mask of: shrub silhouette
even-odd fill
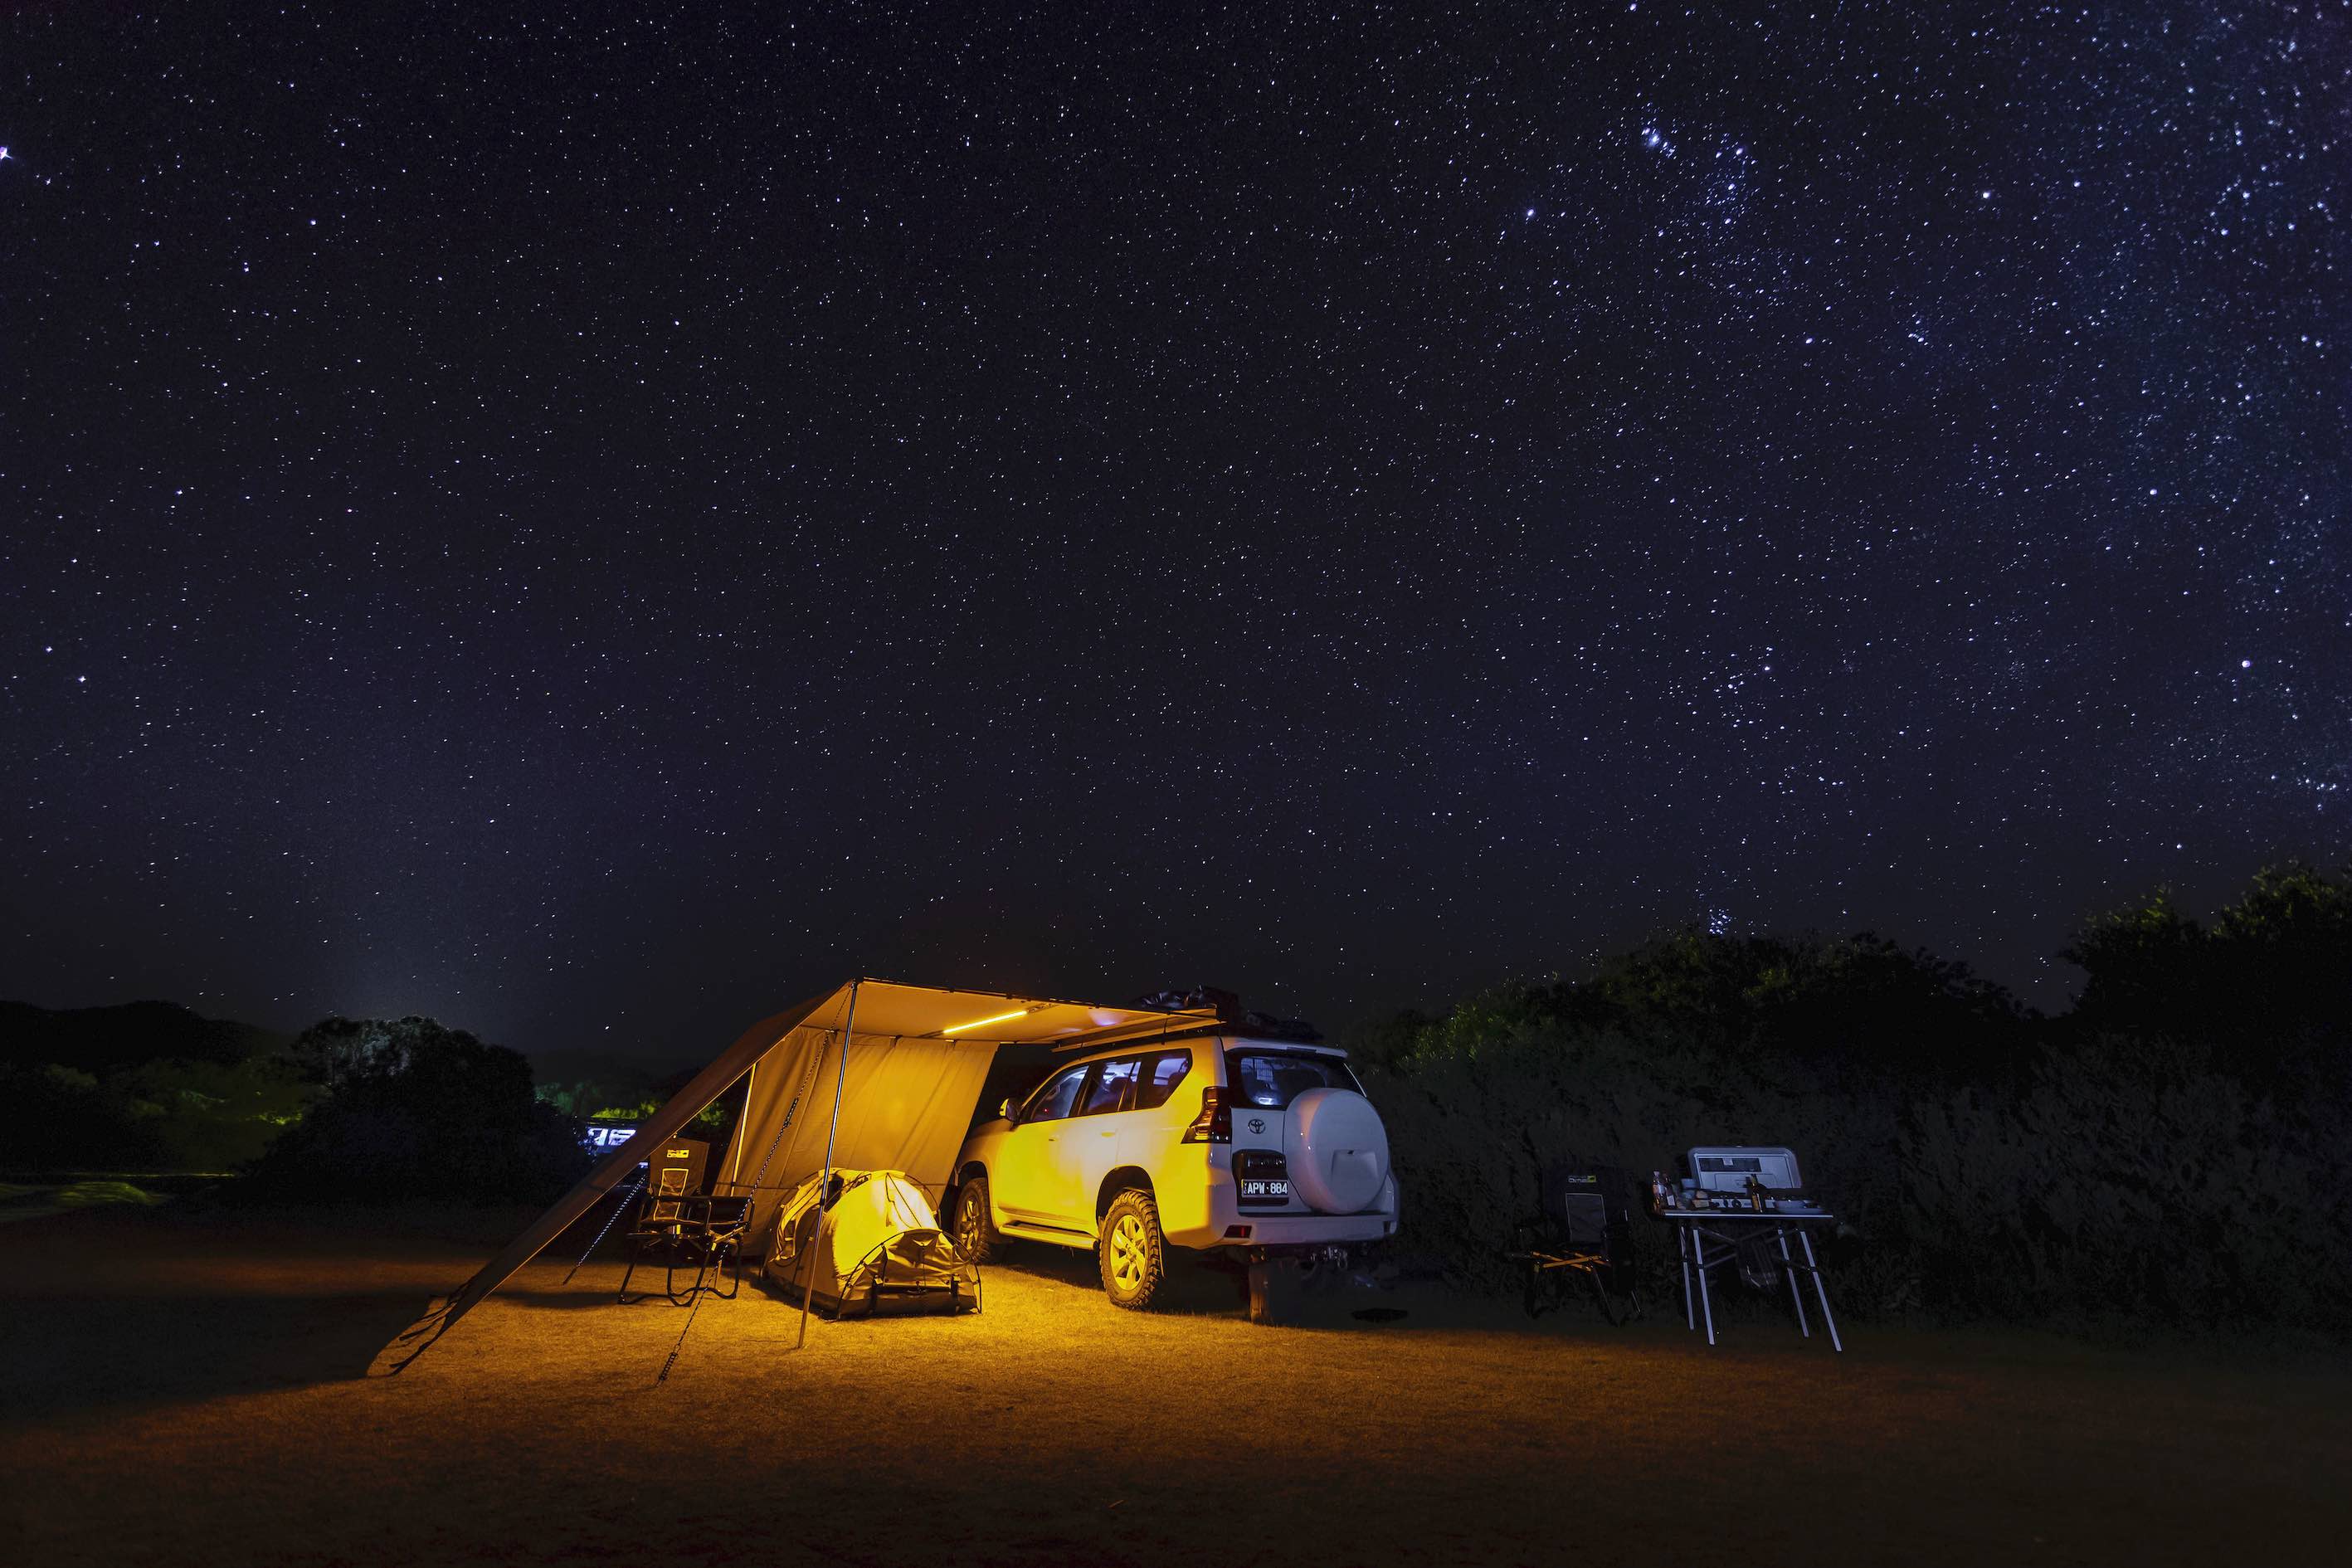
[[[1808,1185],[1841,1215],[1834,1269],[1850,1309],[2057,1322],[2122,1320],[2193,1329],[2275,1326],[2352,1334],[2352,1194],[2340,1179],[2341,1151],[2352,1142],[2346,1054],[2352,1047],[2352,881],[2291,866],[2268,869],[2208,930],[2182,918],[2161,895],[2091,923],[2066,952],[2089,976],[2081,1003],[2063,1019],[2040,1019],[1963,967],[1865,935],[1840,940],[1737,937],[1686,931],[1603,963],[1589,981],[1508,984],[1469,997],[1435,1021],[1395,1017],[1372,1026],[1364,1076],[1386,1119],[1406,1201],[1402,1245],[1464,1285],[1499,1289],[1516,1278],[1504,1258],[1514,1226],[1535,1212],[1537,1172],[1555,1159],[1616,1164],[1643,1178],[1697,1144],[1784,1143],[1800,1152]],[[1641,1221],[1657,1289],[1676,1290],[1670,1236]]]
[[[271,1199],[344,1203],[390,1203],[416,1199],[520,1205],[550,1201],[584,1173],[587,1163],[575,1121],[535,1098],[530,1064],[520,1054],[414,1016],[392,1022],[331,1017],[297,1037],[290,1052],[320,1095],[311,1110],[250,1167],[249,1194]]]
[[[2221,1068],[2266,1085],[2284,1078],[2317,1076],[2341,1088],[2352,1074],[2352,874],[2339,880],[2306,866],[2292,863],[2262,870],[2242,900],[2223,909],[2209,929],[2178,912],[2166,891],[2092,921],[2061,955],[2086,971],[2086,985],[2070,1021],[2085,1037],[2116,1036],[2192,1044],[2219,1053]]]
[[[2026,1321],[2129,1317],[2197,1329],[2274,1323],[2330,1332],[2352,1331],[2352,1208],[2337,1168],[2350,1119],[2328,1101],[2284,1102],[2213,1067],[2210,1052],[2115,1036],[2051,1055],[2014,1099],[1969,1090],[1915,1105],[1900,1142],[1906,1253],[1916,1260],[1926,1299],[1980,1315]]]
[[[0,1091],[17,1131],[13,1160],[24,1169],[226,1171],[256,1158],[301,1111],[308,1091],[280,1054],[285,1038],[245,1025],[202,1017],[187,1009],[158,1001],[56,1012],[19,1003],[0,1003]]]

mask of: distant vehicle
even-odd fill
[[[1155,1300],[1165,1279],[1168,1248],[1228,1249],[1253,1262],[1303,1256],[1340,1265],[1353,1250],[1393,1234],[1400,1205],[1384,1126],[1339,1049],[1299,1041],[1248,1038],[1216,1028],[1192,1038],[1155,1037],[1104,1046],[1056,1069],[1017,1105],[1010,1099],[966,1140],[942,1207],[959,1247],[981,1262],[1007,1237],[1096,1250],[1105,1293],[1115,1306],[1141,1309]]]
[[[582,1140],[583,1146],[599,1153],[605,1152],[634,1137],[637,1130],[635,1122],[620,1123],[591,1120],[583,1126]]]

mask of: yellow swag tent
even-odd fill
[[[877,1310],[884,1292],[898,1297],[930,1289],[932,1304],[959,1310],[952,1298],[940,1299],[950,1279],[977,1280],[977,1273],[940,1234],[936,1201],[903,1172],[843,1170],[834,1176],[814,1173],[781,1205],[766,1266],[767,1278],[790,1300],[808,1301],[828,1315],[853,1311],[863,1290],[867,1310]],[[961,1298],[975,1310],[979,1301],[976,1283]],[[837,1182],[842,1188],[829,1203],[819,1200]]]
[[[1066,1043],[1213,1018],[1213,1009],[1173,1011],[1123,1007],[860,978],[760,1022],[589,1170],[588,1174],[450,1296],[385,1348],[397,1372],[635,1171],[643,1149],[679,1134],[695,1117],[748,1076],[744,1107],[730,1144],[719,1161],[713,1194],[751,1197],[751,1237],[766,1236],[779,1204],[811,1177],[839,1169],[902,1172],[935,1197],[946,1184],[997,1048],[1003,1045]]]

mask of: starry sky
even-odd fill
[[[2053,955],[2084,916],[2164,883],[2210,909],[2267,858],[2352,853],[2352,547],[2347,546],[2352,8],[2341,4],[1078,7],[606,5],[27,5],[0,24],[0,994],[62,1006],[158,995],[267,1024],[423,1011],[512,1045],[688,1057],[849,972],[1112,999],[1199,980],[1330,1026],[1510,975],[1570,973],[1661,929],[1877,931],[1965,960],[2054,1009],[2076,977]]]

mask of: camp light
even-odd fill
[[[993,1024],[1018,1019],[1045,1009],[1050,1004],[1039,1003],[981,1019],[945,1027],[940,1031],[944,1036],[951,1036]]]

